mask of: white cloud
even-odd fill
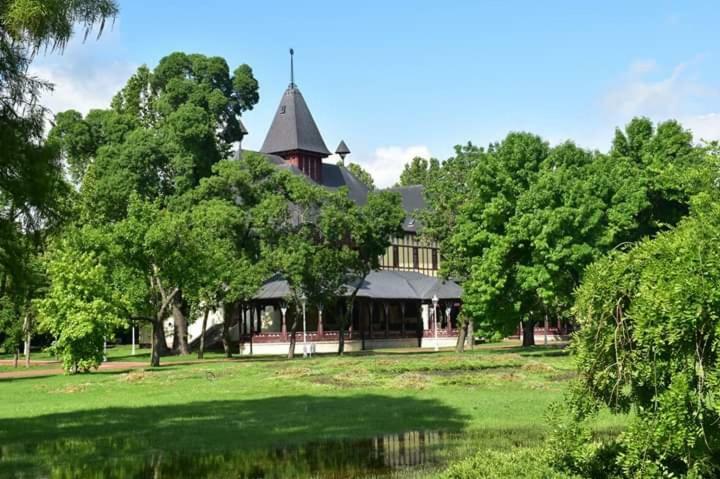
[[[610,89],[604,97],[603,102],[606,112],[616,119],[629,120],[632,116],[643,115],[660,119],[682,116],[683,113],[705,99],[718,96],[718,90],[707,86],[694,79],[691,73],[694,66],[701,61],[701,56],[692,60],[676,65],[668,75],[652,78],[651,74],[657,72],[658,66],[654,60],[645,60],[636,62],[632,64],[620,82]]]
[[[651,58],[646,60],[639,60],[635,62],[631,65],[629,70],[631,74],[640,75],[648,73],[655,70],[657,67],[657,62]]]
[[[414,145],[406,147],[396,146],[388,146],[380,147],[376,149],[372,158],[358,163],[371,174],[377,187],[382,188],[389,187],[395,184],[398,180],[405,164],[411,161],[414,157],[419,156],[427,158],[431,157],[431,153],[428,147],[424,145]]]
[[[110,102],[115,93],[122,88],[135,69],[130,65],[119,63],[114,63],[109,65],[101,65],[91,68],[75,68],[71,65],[40,65],[31,67],[30,72],[40,78],[54,84],[54,90],[43,93],[40,102],[54,114],[70,109],[77,110],[84,114],[92,109],[109,107]]]
[[[684,127],[689,129],[693,132],[693,136],[696,141],[703,140],[709,141],[716,140],[720,140],[720,113],[709,113],[707,114],[699,115],[682,118],[680,121]]]
[[[94,40],[91,34],[87,41],[83,41],[82,34],[78,32],[62,52],[56,51],[39,55],[30,66],[29,73],[54,84],[54,90],[43,92],[40,102],[54,114],[69,109],[75,109],[84,114],[95,108],[108,108],[113,95],[123,87],[130,76],[134,73],[138,66],[128,61],[120,43],[120,34],[115,30],[104,32],[100,40]]]

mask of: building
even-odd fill
[[[386,347],[444,347],[454,345],[456,340],[456,321],[460,306],[461,288],[453,282],[439,279],[440,253],[436,244],[424,240],[417,234],[422,230],[416,214],[425,207],[422,186],[391,188],[400,195],[407,215],[403,225],[404,236],[391,239],[391,244],[380,260],[381,270],[372,272],[361,286],[355,302],[352,321],[346,333],[345,351]],[[342,164],[324,162],[331,154],[300,90],[292,80],[283,94],[260,151],[274,165],[307,177],[318,184],[330,189],[347,188],[349,198],[361,205],[367,200],[369,189]],[[241,354],[283,354],[288,352],[290,324],[301,312],[288,309],[287,300],[290,296],[288,284],[277,275],[266,282],[251,302],[238,304],[234,312]],[[318,352],[337,352],[339,329],[338,319],[346,310],[345,300],[341,297],[334,308],[312,305],[306,306],[306,339],[311,348]],[[296,354],[303,351],[303,329],[299,321]],[[335,152],[343,158],[351,152],[342,140]],[[432,303],[433,296],[438,299],[437,306]],[[437,321],[432,311],[437,311]]]

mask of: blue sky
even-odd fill
[[[62,54],[40,55],[33,69],[39,75],[56,83],[56,91],[45,99],[53,110],[102,108],[140,64],[152,65],[173,50],[224,56],[232,68],[242,62],[251,65],[260,83],[260,103],[242,118],[250,133],[244,146],[259,148],[281,96],[289,81],[288,47],[296,50],[296,79],[331,150],[343,138],[353,152],[350,159],[368,168],[382,186],[395,182],[404,162],[417,154],[448,158],[455,144],[470,142],[483,145],[503,138],[511,130],[527,130],[540,134],[553,144],[570,139],[587,148],[607,149],[615,125],[623,125],[634,115],[646,115],[656,120],[677,118],[703,138],[720,138],[720,7],[716,1],[617,1],[591,2],[433,1],[376,1],[354,2],[323,1],[153,0],[119,0],[121,12],[115,23],[99,40],[73,41]]]

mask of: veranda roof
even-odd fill
[[[419,300],[430,301],[435,294],[441,300],[451,300],[460,299],[462,294],[462,288],[455,282],[425,275],[417,272],[389,271],[372,271],[365,279],[361,285],[357,297],[386,300]],[[290,297],[291,291],[287,282],[279,275],[275,275],[262,286],[253,299],[258,300],[284,299]],[[356,286],[357,282],[351,283],[345,287],[345,296],[349,296]]]

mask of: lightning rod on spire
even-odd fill
[[[290,55],[290,70],[291,78],[290,87],[293,88],[295,87],[294,78],[294,61],[293,63],[294,51],[291,47],[289,51]]]

